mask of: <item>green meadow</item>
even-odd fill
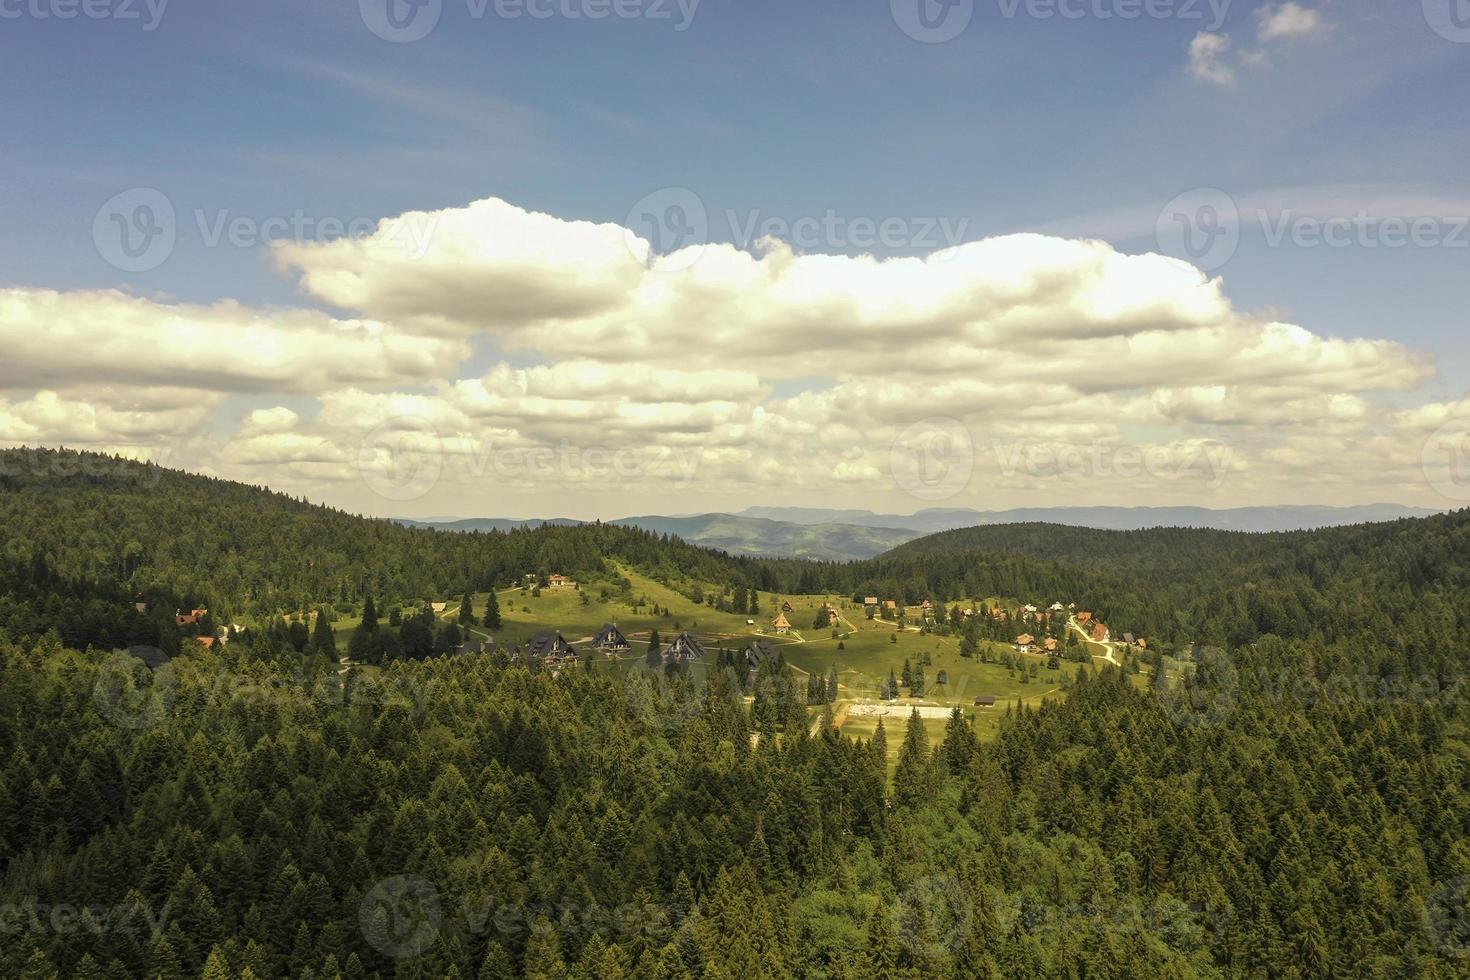
[[[557,630],[573,645],[586,645],[607,622],[617,624],[634,648],[616,661],[620,667],[641,661],[653,630],[666,642],[683,629],[692,632],[709,650],[721,646],[737,650],[759,635],[775,645],[795,671],[823,676],[836,666],[840,691],[832,713],[844,734],[871,739],[882,709],[892,764],[911,708],[918,705],[933,742],[941,739],[949,709],[960,706],[982,739],[994,737],[1008,708],[1024,701],[1034,706],[1047,697],[1063,697],[1080,667],[1064,660],[1058,669],[1047,669],[1045,655],[1025,655],[1026,671],[959,655],[959,638],[925,633],[918,628],[920,609],[909,608],[904,629],[889,621],[868,618],[863,607],[848,596],[759,594],[759,614],[728,613],[694,600],[678,588],[622,568],[619,578],[585,580],[576,587],[508,587],[496,593],[502,621],[500,628],[470,627],[471,638],[493,637],[501,647],[520,645],[542,630]],[[879,683],[891,672],[900,677],[905,659],[915,668],[922,663],[927,687],[922,698],[904,694],[894,701],[879,702]],[[818,609],[829,602],[841,617],[837,628],[813,628]],[[356,625],[346,616],[335,625],[340,649],[344,649]],[[456,620],[461,597],[445,595],[441,620]],[[475,615],[482,618],[489,594],[477,593],[472,598]],[[772,621],[783,613],[792,629],[778,636]],[[995,696],[994,708],[975,707],[976,696]],[[1012,651],[1007,644],[987,644],[992,656]],[[604,670],[610,661],[600,657],[593,664]]]

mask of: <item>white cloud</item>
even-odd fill
[[[1200,32],[1192,40],[1189,49],[1189,71],[1194,77],[1218,86],[1227,87],[1235,84],[1236,78],[1234,69],[1227,63],[1226,59],[1232,47],[1232,40],[1228,34],[1209,32]]]
[[[336,319],[315,311],[254,309],[229,300],[207,306],[162,302],[111,290],[64,292],[13,287],[0,290],[0,346],[7,354],[0,362],[0,388],[93,384],[134,386],[153,391],[172,388],[230,392],[267,391],[315,392],[334,385],[395,383],[441,376],[469,353],[463,342],[416,337],[371,319]]]
[[[1268,4],[1257,11],[1258,27],[1258,37],[1261,42],[1286,41],[1319,38],[1325,35],[1329,28],[1328,23],[1318,10],[1306,7],[1292,0],[1278,4]]]
[[[369,240],[282,246],[276,254],[309,296],[346,313],[176,303],[104,291],[0,290],[0,441],[175,448],[186,465],[321,496],[378,513],[407,513],[401,501],[376,498],[366,471],[386,480],[400,435],[429,448],[436,464],[427,513],[588,513],[588,500],[603,494],[602,517],[637,511],[685,512],[780,500],[904,507],[889,472],[893,440],[925,417],[957,418],[975,437],[974,481],[957,505],[1052,502],[1275,502],[1332,492],[1377,497],[1410,481],[1413,452],[1400,445],[1440,417],[1432,407],[1395,415],[1378,393],[1412,391],[1433,373],[1427,358],[1390,340],[1333,337],[1235,308],[1219,281],[1171,257],[1123,254],[1103,242],[1030,234],[980,240],[917,258],[800,254],[777,242],[757,254],[710,244],[692,264],[670,263],[620,226],[563,220],[490,199],[457,209],[385,219]],[[1186,464],[1227,448],[1230,479],[1217,485]],[[471,352],[486,341],[503,354],[475,377],[463,377]],[[236,425],[222,425],[228,393],[248,393],[250,409]],[[1117,464],[1144,452],[1163,462],[1147,473]]]
[[[1270,66],[1272,50],[1284,44],[1325,38],[1333,27],[1320,10],[1308,7],[1294,0],[1287,0],[1278,4],[1268,3],[1256,10],[1258,47],[1236,50],[1231,36],[1223,33],[1199,32],[1190,43],[1188,71],[1196,78],[1223,88],[1234,87],[1238,81],[1238,68],[1257,70]]]

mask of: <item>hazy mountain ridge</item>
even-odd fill
[[[651,515],[625,518],[611,522],[676,535],[688,542],[738,555],[758,555],[846,560],[872,557],[921,536],[921,532],[906,528],[881,528],[838,523],[799,524],[768,519],[716,513],[682,518]]]
[[[686,542],[736,555],[809,558],[844,561],[870,558],[921,536],[921,532],[906,528],[884,528],[831,522],[799,523],[718,513],[686,516],[643,515],[621,518],[605,522],[679,537]],[[457,532],[507,531],[550,524],[564,526],[588,523],[565,518],[537,519],[474,518],[451,521],[421,521],[398,518],[399,523],[414,527]]]
[[[1168,507],[1045,507],[990,511],[931,508],[909,515],[881,514],[868,511],[789,507],[750,507],[737,516],[756,517],[799,524],[841,522],[869,527],[915,529],[924,534],[980,525],[1022,523],[1046,523],[1109,530],[1140,530],[1155,527],[1186,527],[1257,532],[1302,530],[1430,516],[1440,511],[1392,504],[1373,504],[1342,507],[1307,505],[1262,506],[1221,509],[1188,506]]]
[[[1248,507],[1218,510],[1201,507],[1090,507],[1024,508],[1000,511],[930,508],[911,515],[881,514],[872,511],[791,507],[751,507],[737,514],[713,513],[674,516],[644,515],[619,518],[607,522],[677,536],[692,544],[745,556],[791,557],[846,561],[870,558],[926,535],[975,526],[1039,523],[1105,530],[1140,530],[1158,527],[1200,528],[1253,532],[1304,530],[1430,516],[1437,511],[1390,504],[1376,504],[1346,507],[1310,506]],[[549,525],[564,526],[588,523],[568,518],[533,519],[473,518],[449,521],[424,521],[400,518],[397,522],[414,527],[463,532],[507,531]]]

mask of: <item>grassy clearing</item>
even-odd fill
[[[911,608],[906,629],[880,619],[868,620],[862,605],[838,595],[785,596],[760,592],[758,615],[721,612],[636,572],[620,570],[631,586],[624,590],[615,579],[583,581],[580,589],[543,587],[538,595],[518,587],[497,591],[503,625],[495,631],[473,626],[471,635],[483,638],[492,634],[500,645],[521,645],[540,630],[558,630],[572,645],[587,644],[606,622],[617,623],[634,648],[618,662],[621,667],[641,660],[653,629],[666,641],[681,630],[690,630],[708,647],[739,648],[758,635],[770,640],[797,671],[825,676],[834,665],[839,673],[839,701],[833,706],[844,734],[871,739],[878,718],[844,711],[844,707],[877,703],[879,683],[891,671],[898,676],[906,659],[916,668],[927,653],[925,696],[888,702],[901,713],[884,720],[892,763],[902,738],[910,704],[947,708],[961,707],[982,739],[994,737],[1008,707],[1023,701],[1034,706],[1046,697],[1063,697],[1080,665],[1064,661],[1058,670],[1048,670],[1045,655],[1026,655],[1025,661],[1038,667],[1035,675],[959,655],[959,638],[924,634],[916,628],[920,610]],[[837,629],[812,627],[818,611],[827,602],[838,609],[840,620]],[[771,623],[786,602],[793,607],[784,613],[793,628],[789,634],[777,636]],[[344,650],[356,625],[349,618],[336,624],[339,647]],[[933,741],[942,739],[946,719],[937,716],[924,721]],[[457,618],[459,596],[445,596],[444,620]],[[988,694],[998,699],[995,708],[975,708],[974,698]],[[473,595],[475,614],[483,614],[488,594]],[[989,644],[991,654],[1009,651],[1007,644]]]

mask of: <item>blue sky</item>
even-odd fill
[[[1088,0],[1077,17],[1043,16],[1049,5],[976,0],[969,25],[945,43],[920,43],[901,30],[905,0],[834,3],[701,0],[687,17],[672,0],[637,18],[539,17],[474,16],[465,0],[444,0],[436,28],[415,43],[385,42],[366,25],[385,0],[165,5],[158,20],[141,0],[106,18],[57,19],[67,0],[0,0],[0,126],[8,136],[0,188],[0,286],[79,291],[112,288],[169,302],[342,310],[302,291],[257,244],[211,246],[201,225],[232,218],[371,221],[413,210],[453,209],[490,196],[562,219],[623,224],[642,197],[670,186],[692,189],[709,213],[710,239],[735,238],[725,213],[784,224],[832,212],[844,219],[900,219],[908,230],[945,220],[968,241],[1023,231],[1105,240],[1125,254],[1160,250],[1155,228],[1164,205],[1191,188],[1221,188],[1242,210],[1240,246],[1214,273],[1237,310],[1282,318],[1320,337],[1394,340],[1433,359],[1433,376],[1379,398],[1407,403],[1461,398],[1470,380],[1464,295],[1470,236],[1454,219],[1470,213],[1465,161],[1470,158],[1470,45],[1443,38],[1419,4],[1343,0],[1297,4],[1228,3],[1220,24],[1209,4],[1180,0],[1169,17],[1108,18],[1129,0]],[[158,268],[130,273],[111,266],[93,242],[94,220],[102,203],[137,186],[161,190],[178,212],[177,245]],[[1429,244],[1399,248],[1270,244],[1261,224],[1299,215],[1349,219],[1361,209],[1374,220],[1435,218]],[[487,329],[453,375],[468,378],[500,360],[523,367],[555,359]],[[861,247],[829,234],[807,250],[833,254],[924,255],[926,247]],[[1202,32],[1231,39],[1209,68],[1190,49]],[[238,405],[298,404],[310,393],[248,391]],[[774,379],[777,396],[824,387],[825,381]],[[1263,26],[1285,6],[1300,13],[1275,36]],[[586,11],[588,0],[560,0],[544,9]]]

